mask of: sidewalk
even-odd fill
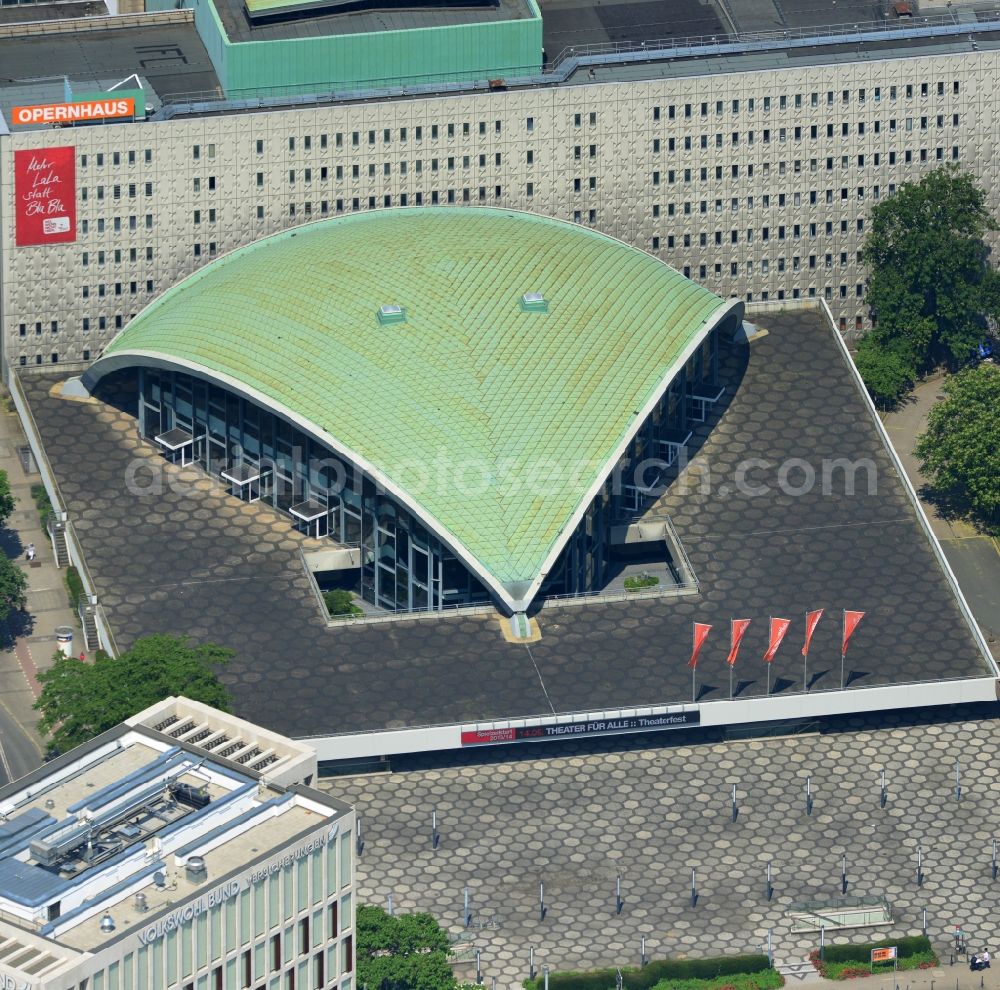
[[[807,971],[789,973],[779,966],[785,976],[786,987],[792,990],[798,986],[813,990],[894,990],[947,990],[1000,990],[1000,967],[974,973],[970,970],[964,956],[952,966],[946,964],[935,969],[906,971],[841,981],[822,979],[811,966]]]
[[[8,412],[5,403],[0,411],[0,470],[6,471],[17,503],[6,530],[0,533],[0,546],[25,572],[28,580],[27,615],[12,617],[7,624],[7,635],[0,651],[0,758],[5,776],[15,779],[41,763],[44,741],[36,729],[39,716],[32,706],[40,690],[36,673],[49,667],[56,648],[55,627],[65,625],[75,628],[74,653],[83,649],[78,619],[69,606],[63,571],[56,568],[48,535],[43,531],[31,492],[32,485],[41,482],[39,474],[25,474],[17,450],[26,443],[16,412]],[[38,556],[30,566],[25,558],[24,549],[30,542],[35,544]]]
[[[921,498],[924,511],[995,658],[1000,659],[1000,576],[1000,548],[990,537],[980,534],[972,525],[960,520],[949,520],[942,517],[936,506]],[[914,450],[917,438],[926,428],[928,413],[942,396],[943,372],[917,384],[910,399],[902,404],[898,410],[882,416],[883,422],[907,474],[919,494],[924,482]]]

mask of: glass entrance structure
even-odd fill
[[[164,294],[134,320],[83,378],[90,388],[113,369],[138,369],[141,436],[175,460],[199,465],[245,502],[261,502],[287,514],[307,536],[360,550],[359,592],[374,606],[395,611],[432,610],[492,600],[511,613],[525,610],[538,593],[574,595],[602,588],[608,565],[610,528],[643,509],[720,391],[717,378],[719,336],[738,330],[743,304],[721,300],[648,255],[588,229],[527,214],[488,209],[419,209],[360,214],[278,235],[220,259]]]

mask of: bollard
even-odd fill
[[[356,854],[360,857],[364,848],[364,843],[362,831],[362,816],[358,815],[356,819]]]
[[[464,927],[469,929],[472,919],[470,908],[470,903],[469,888],[466,884],[464,888]]]
[[[772,970],[774,967],[773,942],[773,929],[769,927],[768,931],[767,948],[767,953],[769,962],[769,966]]]
[[[825,924],[821,922],[820,935],[820,960],[825,960]]]
[[[692,908],[696,907],[697,901],[696,871],[693,867],[691,878],[691,906]]]
[[[811,792],[811,776],[807,776],[806,781],[806,810],[807,816],[811,816],[813,811],[813,800]]]
[[[549,990],[549,967],[545,966],[543,970],[544,974],[544,990]]]
[[[539,920],[544,921],[546,913],[546,908],[544,898],[544,882],[540,880],[539,899]]]
[[[996,881],[998,874],[997,849],[997,841],[994,837],[992,841],[992,879]]]
[[[841,881],[842,895],[846,895],[848,887],[846,857],[846,852],[842,859],[842,870]]]
[[[440,838],[437,827],[437,819],[436,810],[432,810],[432,822],[431,837],[432,849],[437,850]]]
[[[394,913],[393,908],[393,894],[389,893],[387,896],[387,914],[392,917]]]
[[[616,990],[623,990],[623,979],[622,974],[620,969],[616,969]]]
[[[886,807],[887,799],[887,790],[885,778],[885,772],[884,768],[881,772],[880,791],[880,807],[884,809]]]
[[[738,817],[737,790],[737,785],[733,783],[732,794],[732,821],[735,823]]]
[[[618,873],[616,880],[616,915],[621,915],[623,906],[623,902],[621,896],[621,875]]]
[[[918,886],[922,886],[924,875],[922,869],[922,847],[918,846],[917,853],[916,882]]]
[[[927,909],[923,907],[922,914],[922,933],[926,938],[927,934]]]
[[[477,948],[475,953],[476,959],[476,979],[475,981],[477,985],[482,985],[481,966],[481,950]]]
[[[955,791],[956,801],[961,801],[961,791],[960,768],[960,762],[956,757],[955,770]]]
[[[766,870],[767,870],[766,879],[766,898],[770,903],[773,893],[773,889],[771,877],[772,869],[772,864],[768,862]]]
[[[642,935],[640,942],[640,968],[642,968],[646,965],[645,950],[645,935]]]
[[[533,947],[529,947],[529,979],[534,979],[535,974],[533,954]]]

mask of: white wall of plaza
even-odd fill
[[[221,254],[291,226],[357,209],[450,202],[507,206],[585,223],[657,255],[721,295],[772,302],[824,297],[846,331],[868,326],[859,256],[871,206],[900,184],[953,160],[978,178],[994,211],[999,204],[996,77],[1000,52],[971,50],[941,55],[926,46],[910,57],[817,64],[808,67],[356,103],[287,110],[13,133],[0,137],[0,299],[5,357],[10,366],[35,367],[94,360],[114,334],[158,294]],[[73,245],[14,247],[13,151],[68,145],[76,147],[78,238]]]

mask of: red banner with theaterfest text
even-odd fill
[[[76,242],[76,175],[75,150],[72,146],[36,150],[18,150],[14,152],[15,242],[17,246],[44,245]]]

